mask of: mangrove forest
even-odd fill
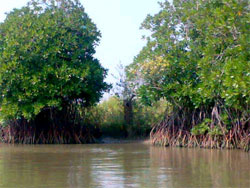
[[[133,138],[150,138],[151,144],[165,146],[239,149],[250,151],[250,72],[249,51],[250,27],[249,0],[183,0],[163,1],[159,3],[160,9],[158,13],[147,16],[141,25],[141,29],[147,31],[143,37],[146,43],[139,53],[128,66],[120,67],[120,72],[116,83],[112,85],[105,80],[109,72],[95,56],[96,50],[101,38],[101,32],[85,11],[79,0],[31,0],[27,5],[8,13],[4,22],[0,23],[0,141],[7,143],[38,144],[68,144],[101,143],[103,137],[109,137],[122,139]],[[109,92],[109,98],[104,100],[102,95]]]

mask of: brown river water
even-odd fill
[[[148,188],[175,187],[179,188],[192,187],[250,187],[250,153],[239,150],[219,150],[201,149],[171,148],[155,147],[140,143],[128,143],[124,144],[110,144],[72,145],[10,145],[0,144],[0,188],[11,187],[16,188],[21,187],[25,188],[34,187],[56,187],[60,188],[67,187],[89,187],[112,188],[129,188],[137,187]]]

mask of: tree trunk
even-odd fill
[[[126,127],[128,125],[132,125],[133,123],[133,111],[132,100],[128,99],[130,100],[124,100],[123,103],[124,101],[123,107],[124,105],[124,119]]]

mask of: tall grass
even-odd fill
[[[124,120],[124,112],[123,101],[117,97],[113,96],[106,100],[98,104],[98,105],[87,110],[86,123],[93,124],[100,127],[103,136],[120,137],[145,137],[149,135],[151,129],[155,122],[160,121],[164,116],[166,110],[168,106],[167,102],[163,100],[157,102],[151,106],[146,106],[141,104],[135,100],[133,103],[133,123],[127,126]]]

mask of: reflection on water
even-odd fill
[[[152,188],[165,187],[250,187],[250,154],[239,150],[216,150],[200,149],[170,148],[154,147],[141,144],[112,144],[110,145],[36,145],[38,146],[22,145],[17,146],[9,145],[0,145],[0,187],[81,187],[106,187],[110,188],[115,187],[148,187]]]

